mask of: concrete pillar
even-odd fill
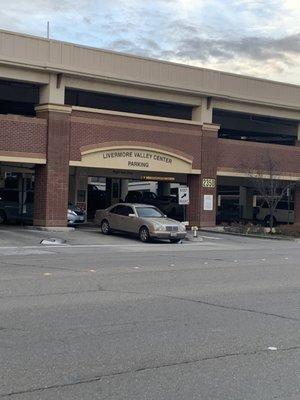
[[[202,99],[201,105],[198,106],[193,108],[192,115],[192,119],[193,121],[197,121],[201,123],[212,123],[212,111],[213,111],[210,97],[208,97]]]
[[[120,179],[112,178],[106,178],[106,207],[108,207],[111,205],[118,203],[120,199]]]
[[[187,208],[187,215],[190,226],[195,225],[199,227],[212,227],[216,225],[217,191],[217,151],[218,132],[219,126],[212,124],[203,124],[202,128],[201,147],[201,175],[188,175],[187,183],[190,189],[190,204]]]
[[[300,185],[298,185],[297,187],[296,185],[294,196],[294,224],[300,225]]]
[[[164,182],[163,185],[163,196],[167,196],[170,195],[171,191],[171,186],[170,182]]]
[[[105,204],[106,202],[105,207],[109,207],[112,203],[112,178],[106,178],[106,189],[105,196],[106,194]]]
[[[42,85],[40,88],[40,104],[59,104],[63,105],[65,101],[65,87],[64,80],[62,74],[50,74],[49,77],[49,83],[46,85]]]
[[[123,201],[125,201],[126,196],[128,192],[128,189],[129,179],[122,179],[120,183],[121,185],[121,196],[120,196]]]
[[[158,184],[157,188],[157,192],[158,196],[166,196],[170,195],[170,183],[168,182],[163,182],[159,181]]]
[[[246,187],[240,186],[239,191],[240,196],[239,197],[240,213],[241,213],[240,217],[247,220],[252,220],[253,218],[253,194],[252,190]]]
[[[75,178],[75,204],[80,208],[85,211],[87,211],[88,207],[88,175],[86,172],[79,169],[76,169]]]
[[[53,106],[48,104],[36,107],[37,116],[48,120],[47,145],[47,165],[36,165],[35,172],[35,190],[34,213],[34,225],[40,226],[57,227],[63,227],[67,225],[68,186],[69,184],[69,154],[70,132],[70,118],[71,108],[66,106]]]

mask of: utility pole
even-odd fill
[[[50,24],[48,20],[47,23],[47,39],[50,39]]]

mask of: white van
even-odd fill
[[[278,204],[276,209],[274,212],[274,225],[281,223],[294,223],[294,202],[291,200],[289,204],[287,200],[281,200]],[[257,209],[256,220],[263,221],[267,225],[270,220],[270,216],[269,207],[266,201],[262,198],[257,197]]]

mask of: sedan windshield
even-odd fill
[[[138,215],[138,217],[145,218],[163,218],[164,216],[164,215],[159,209],[152,207],[136,207],[136,211]]]

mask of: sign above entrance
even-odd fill
[[[173,160],[171,157],[167,156],[161,154],[148,151],[128,150],[123,150],[119,151],[113,150],[105,151],[101,154],[103,159],[119,159],[126,160],[128,167],[149,168],[151,161],[159,162],[162,164],[172,164]]]
[[[151,148],[130,147],[120,146],[122,147],[101,148],[93,149],[82,152],[82,158],[81,165],[86,167],[103,168],[125,170],[172,173],[178,173],[187,174],[192,172],[192,159],[187,158],[178,154]]]
[[[150,181],[162,181],[171,182],[175,181],[175,177],[156,176],[141,176],[140,178],[141,180]]]

